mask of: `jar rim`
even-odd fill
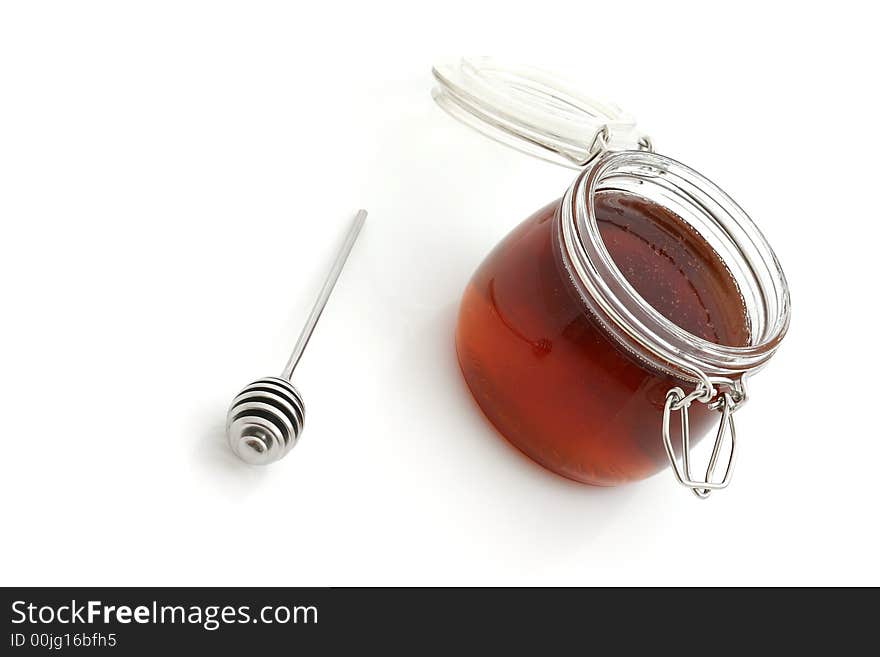
[[[790,320],[790,296],[786,279],[773,249],[753,221],[731,197],[702,174],[671,158],[647,151],[606,152],[576,178],[562,199],[560,229],[563,259],[571,277],[591,311],[622,346],[650,364],[677,377],[705,383],[730,383],[762,367],[774,353],[787,331]],[[612,258],[600,234],[594,204],[596,193],[608,189],[624,190],[653,200],[676,214],[710,242],[733,275],[742,295],[750,330],[750,343],[745,346],[730,346],[711,342],[692,334],[662,315],[634,289]]]

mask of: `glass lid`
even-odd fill
[[[541,70],[529,67],[504,65],[489,57],[470,57],[434,65],[433,74],[438,83],[432,92],[435,101],[452,116],[497,141],[539,158],[571,168],[582,168],[605,150],[651,150],[650,139],[637,129],[635,120],[615,105],[601,102],[579,93],[573,84]]]

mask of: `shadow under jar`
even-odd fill
[[[767,362],[785,335],[789,320],[788,286],[773,251],[747,214],[715,184],[681,163],[646,150],[611,151],[601,147],[592,154],[563,197],[536,212],[508,234],[482,262],[463,294],[456,331],[457,353],[463,375],[477,403],[498,431],[532,459],[558,474],[585,483],[610,486],[645,478],[672,463],[677,479],[702,497],[728,484],[736,449],[732,414],[745,400],[745,378]],[[691,474],[689,446],[719,424],[709,466],[699,480]],[[719,462],[726,462],[723,476],[714,475]],[[447,86],[442,93],[450,94],[448,77],[437,77]]]

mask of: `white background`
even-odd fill
[[[10,2],[0,8],[0,372],[0,583],[8,585],[775,584],[879,584],[876,318],[878,245],[877,23],[862,3],[727,3],[613,2],[461,3]],[[791,332],[772,364],[752,381],[750,402],[737,417],[742,451],[731,488],[700,503],[666,472],[639,484],[603,490],[569,482],[536,466],[499,438],[480,415],[458,373],[452,335],[458,297],[481,257],[516,223],[563,192],[574,174],[492,143],[447,117],[430,99],[432,60],[460,52],[485,53],[553,69],[581,80],[588,93],[615,101],[637,116],[660,152],[693,165],[727,189],[763,227],[790,277],[794,311]],[[309,409],[305,436],[286,460],[261,470],[238,463],[224,444],[223,423],[228,400],[248,380],[279,372],[349,220],[361,205],[371,216],[295,378]]]

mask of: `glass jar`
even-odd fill
[[[790,315],[789,293],[784,274],[769,244],[745,212],[723,190],[689,167],[653,152],[651,142],[620,109],[581,96],[557,79],[535,70],[506,68],[483,58],[435,67],[435,100],[452,114],[491,137],[532,154],[581,170],[563,196],[532,215],[505,237],[478,268],[463,294],[456,332],[456,346],[462,373],[477,403],[502,435],[533,459],[558,474],[589,484],[614,485],[641,479],[670,464],[677,479],[701,498],[728,484],[737,450],[733,414],[746,400],[745,379],[769,361],[787,331]],[[689,448],[719,423],[708,465],[699,478],[693,475]]]

